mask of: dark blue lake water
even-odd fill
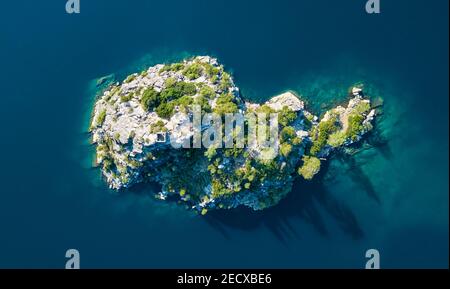
[[[81,0],[81,12],[78,16],[65,14],[65,1],[20,1],[0,3],[0,73],[1,93],[0,116],[1,129],[0,158],[0,267],[36,267],[64,268],[66,249],[75,248],[81,252],[81,267],[147,267],[151,268],[194,267],[272,267],[291,268],[326,267],[363,268],[365,263],[365,250],[375,248],[381,252],[381,267],[448,267],[448,176],[449,170],[448,99],[448,1],[381,0],[381,15],[368,15],[364,9],[366,0],[252,1],[143,1]],[[287,89],[294,89],[308,101],[308,107],[318,113],[325,108],[345,100],[347,88],[356,82],[365,81],[370,94],[384,98],[384,113],[376,127],[384,141],[351,157],[334,157],[315,181],[307,183],[298,181],[292,193],[276,207],[258,213],[242,210],[212,212],[205,217],[195,216],[174,204],[160,203],[147,194],[115,194],[108,190],[97,169],[92,168],[92,148],[88,143],[87,124],[93,99],[92,83],[95,78],[111,73],[126,74],[150,65],[197,54],[215,55],[232,73],[245,98],[262,101]]]

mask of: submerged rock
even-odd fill
[[[96,84],[97,88],[98,87],[108,82],[110,82],[114,81],[114,74],[111,74],[104,76],[97,79]]]

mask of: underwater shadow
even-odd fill
[[[218,210],[209,212],[204,218],[206,222],[223,234],[224,238],[231,238],[227,229],[239,229],[247,231],[253,230],[263,226],[270,230],[279,241],[287,246],[287,239],[300,239],[301,235],[295,229],[292,224],[296,219],[300,219],[309,224],[323,237],[329,237],[329,233],[325,224],[324,217],[322,211],[332,217],[345,234],[349,235],[353,239],[358,239],[363,238],[364,234],[355,216],[349,207],[341,201],[336,199],[325,187],[322,182],[328,167],[328,162],[325,162],[321,171],[312,181],[308,181],[298,178],[294,181],[293,189],[280,203],[273,207],[260,211],[254,211],[250,209],[241,207],[231,210]]]
[[[140,183],[134,184],[134,185],[126,189],[126,191],[132,193],[136,195],[148,195],[149,191],[152,192],[157,192],[161,191],[162,186],[157,183],[153,182],[142,182]]]
[[[379,129],[376,129],[368,135],[367,142],[371,147],[376,149],[385,159],[390,160],[394,157],[394,155],[391,149],[388,139],[382,136],[382,134]]]
[[[346,173],[354,183],[360,186],[367,194],[371,198],[379,204],[381,204],[381,200],[378,195],[368,175],[364,172],[360,166],[356,161],[355,158],[344,153],[336,154],[336,158],[342,163],[346,164],[347,168]]]

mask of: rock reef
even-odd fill
[[[253,103],[244,101],[231,76],[216,59],[208,56],[199,56],[177,63],[156,65],[141,72],[130,75],[122,82],[111,84],[95,102],[90,129],[96,149],[96,162],[100,167],[110,189],[122,190],[143,182],[155,182],[161,184],[162,190],[154,196],[160,199],[177,200],[204,215],[211,209],[245,206],[259,210],[275,205],[291,190],[294,178],[299,175],[307,180],[311,179],[320,171],[320,165],[333,151],[357,142],[371,129],[375,113],[368,98],[363,95],[363,87],[357,86],[350,89],[348,105],[334,108],[326,112],[321,119],[306,110],[304,102],[292,92],[286,92],[270,99],[262,104]],[[214,113],[218,115],[256,113],[277,113],[279,136],[276,141],[278,149],[272,158],[260,158],[267,152],[261,147],[244,147],[174,148],[174,144],[182,145],[192,140],[196,131],[192,124],[192,117],[195,107],[200,108],[202,113]],[[200,131],[209,128],[202,123]]]

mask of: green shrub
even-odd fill
[[[292,143],[293,139],[296,137],[296,133],[294,128],[290,126],[287,126],[283,128],[280,133],[280,141],[283,143],[287,142]]]
[[[182,72],[184,76],[186,76],[188,79],[193,80],[198,78],[202,75],[203,69],[202,65],[198,63],[193,63],[184,68],[183,72]]]
[[[204,68],[205,71],[207,75],[211,78],[219,74],[220,70],[219,68],[212,65],[208,63],[201,63]]]
[[[206,112],[207,113],[211,112],[211,107],[208,101],[208,99],[201,95],[196,98],[195,103],[196,105],[200,105],[202,112]]]
[[[170,71],[171,69],[171,65],[165,65],[159,70],[159,74],[164,73],[162,72]]]
[[[276,111],[269,106],[265,104],[260,106],[256,109],[256,113],[265,113],[267,116],[268,118],[271,113],[275,113]]]
[[[178,82],[172,78],[166,79],[166,88],[159,93],[155,89],[151,88],[146,89],[143,94],[141,100],[141,104],[146,111],[153,107],[159,116],[165,118],[169,118],[173,115],[174,107],[178,105],[184,108],[188,107],[193,101],[191,96],[196,94],[196,87],[194,83]]]
[[[196,89],[197,91],[195,84],[191,83],[184,82],[180,81],[182,82],[177,82],[175,83],[169,82],[170,86],[165,88],[166,89],[162,90],[160,94],[161,102],[174,100],[186,95],[191,96],[196,94]]]
[[[300,145],[302,141],[303,140],[299,137],[294,137],[292,140],[292,144],[295,145]]]
[[[313,143],[311,147],[310,152],[311,155],[315,155],[320,152],[327,143],[327,142],[329,135],[337,131],[339,128],[336,123],[337,123],[337,116],[332,116],[329,120],[320,122],[317,129],[314,130]]]
[[[351,138],[352,140],[356,140],[358,136],[364,129],[363,123],[364,119],[365,118],[361,115],[357,114],[352,114],[348,116],[348,127],[346,132],[347,136]]]
[[[184,63],[174,63],[170,65],[164,65],[159,71],[160,74],[167,71],[171,71],[176,72],[182,70],[184,67],[185,66]]]
[[[174,101],[174,104],[178,106],[183,110],[186,111],[186,110],[193,102],[193,98],[190,96],[185,95],[185,96],[182,97]]]
[[[278,112],[278,122],[283,126],[287,126],[297,118],[297,113],[286,106],[282,106],[284,107]]]
[[[144,92],[140,101],[141,105],[144,109],[144,110],[149,111],[151,107],[156,107],[159,105],[160,101],[159,93],[155,90],[152,88],[147,88]]]
[[[214,89],[209,86],[205,86],[201,88],[199,94],[204,97],[209,99],[213,99],[216,95]]]
[[[346,132],[342,130],[339,130],[329,135],[327,142],[330,146],[335,147],[341,146],[345,141],[347,137],[346,134]]]
[[[104,122],[106,117],[106,109],[105,109],[101,111],[98,115],[96,119],[96,124],[97,126],[101,126]]]
[[[302,176],[306,179],[309,180],[313,178],[315,174],[319,173],[321,163],[319,159],[315,157],[311,156],[303,156],[303,165],[298,170],[298,174]]]
[[[125,83],[129,83],[135,79],[136,79],[137,75],[135,74],[131,74],[133,75],[129,75],[123,82]]]
[[[231,86],[232,85],[231,78],[229,74],[225,72],[223,72],[220,82],[219,87],[220,90],[224,91],[228,91],[228,90]]]
[[[234,113],[238,111],[238,107],[237,106],[235,102],[234,104],[234,97],[230,94],[221,94],[217,99],[216,103],[216,107],[213,109],[214,113],[221,114],[221,115],[227,113]]]
[[[174,86],[176,86],[174,85],[178,82],[177,81],[174,77],[170,77],[166,79],[164,83],[165,87],[166,88],[170,88]]]
[[[159,104],[155,111],[159,117],[169,119],[174,113],[174,103],[172,102],[164,102],[160,104]]]
[[[191,96],[196,94],[197,90],[195,84],[191,83],[189,83],[181,82],[182,86],[182,90],[184,95],[191,95]]]
[[[219,79],[218,75],[215,75],[211,77],[210,80],[213,84],[217,83],[218,79]]]
[[[370,105],[369,103],[364,101],[360,101],[354,108],[354,111],[358,114],[363,114],[369,111],[370,109]]]
[[[119,86],[114,86],[110,91],[110,95],[114,95],[120,93],[121,87]]]
[[[292,145],[288,143],[282,143],[280,146],[280,152],[282,156],[287,157],[291,153],[292,149]]]
[[[134,94],[135,93],[131,92],[126,95],[122,95],[120,98],[121,102],[127,102],[131,100],[134,95]]]
[[[166,129],[164,122],[162,120],[158,120],[157,122],[151,125],[150,129],[150,133],[154,134],[156,133],[163,132],[167,131],[167,127]]]

